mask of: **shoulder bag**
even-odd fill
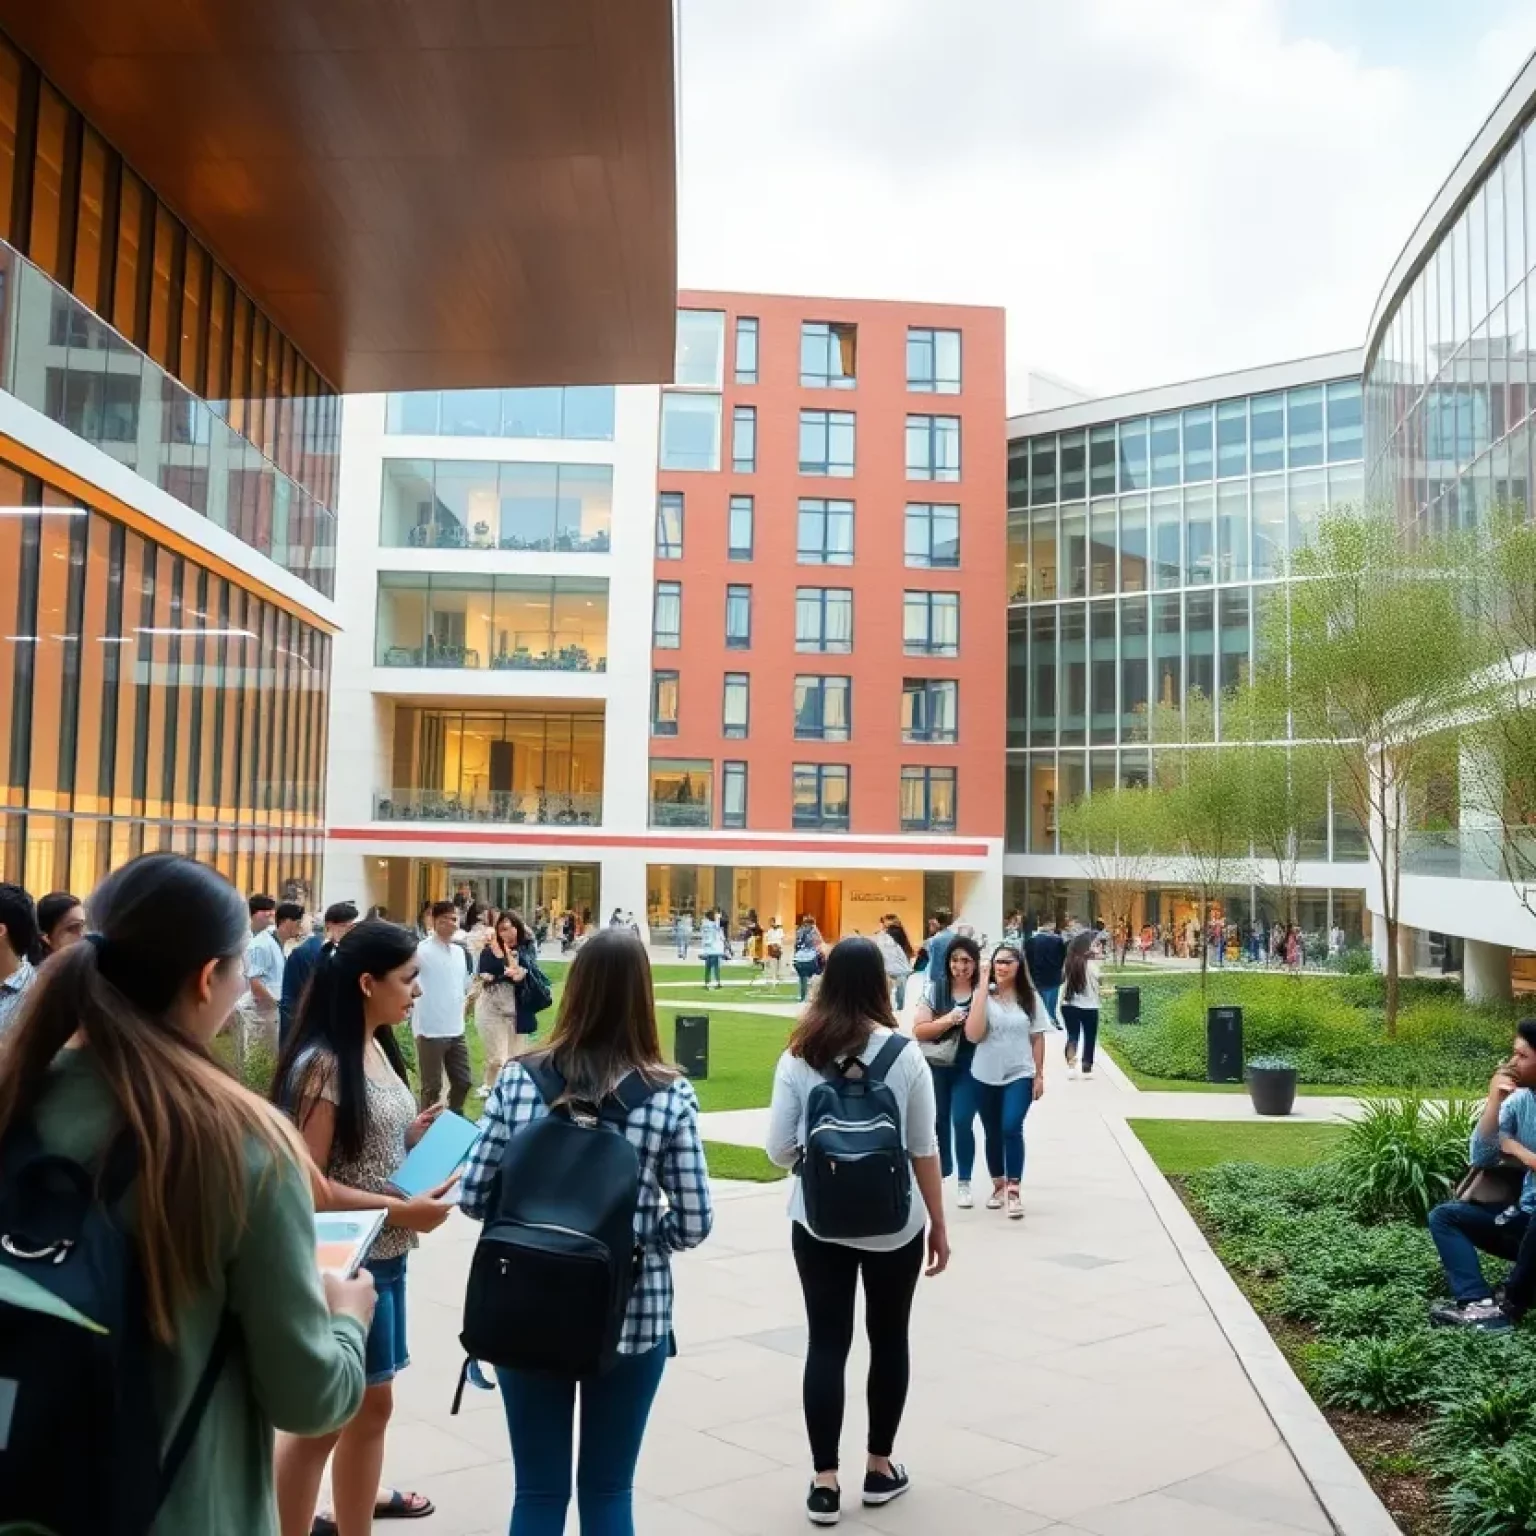
[[[1453,1190],[1452,1197],[1455,1201],[1502,1209],[1518,1204],[1521,1196],[1526,1169],[1518,1159],[1502,1154],[1499,1163],[1489,1166],[1472,1166]]]

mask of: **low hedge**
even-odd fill
[[[1387,1037],[1384,1021],[1384,978],[1374,975],[1319,977],[1220,971],[1211,974],[1205,996],[1194,973],[1140,982],[1142,1023],[1127,1026],[1105,1023],[1106,1041],[1133,1070],[1157,1078],[1203,1080],[1206,1074],[1206,1007],[1233,1004],[1243,1008],[1246,1055],[1279,1055],[1295,1062],[1302,1082],[1317,1085],[1379,1086],[1444,1090],[1483,1088],[1497,1061],[1507,1052],[1514,1024],[1524,1011],[1513,1005],[1468,1005],[1455,983],[1405,978],[1396,1037]]]

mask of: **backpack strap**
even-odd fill
[[[232,1314],[226,1311],[222,1316],[218,1332],[192,1396],[161,1462],[156,1510],[162,1507],[190,1450],[232,1346],[236,1327]]]
[[[631,1071],[611,1093],[599,1110],[599,1118],[622,1129],[632,1112],[647,1102],[657,1090],[639,1071]]]
[[[909,1043],[908,1037],[897,1031],[892,1033],[872,1062],[868,1064],[865,1073],[865,1080],[873,1082],[883,1082],[897,1058]]]
[[[565,1089],[565,1079],[553,1064],[548,1055],[544,1054],[536,1058],[523,1058],[520,1064],[535,1086],[547,1107],[552,1110]]]

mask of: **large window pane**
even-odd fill
[[[1030,558],[1032,589],[1031,594],[1035,600],[1054,598],[1058,593],[1058,571],[1057,514],[1055,505],[1034,509],[1030,521]]]
[[[1320,384],[1290,390],[1287,408],[1287,424],[1289,463],[1292,468],[1318,465],[1324,461],[1324,432],[1323,389]]]
[[[1346,380],[1327,385],[1327,457],[1330,462],[1360,458],[1363,450],[1363,431],[1360,381]]]
[[[1180,418],[1175,413],[1151,418],[1151,482],[1153,486],[1174,486],[1181,481],[1181,464]]]
[[[1319,470],[1307,470],[1291,474],[1289,478],[1289,507],[1290,551],[1295,553],[1311,542],[1318,519],[1326,507],[1327,497],[1325,471]]]
[[[1246,481],[1219,485],[1217,501],[1218,541],[1218,560],[1217,579],[1222,582],[1247,579],[1249,571],[1248,485]]]
[[[1161,706],[1182,706],[1184,698],[1182,664],[1182,640],[1181,601],[1177,594],[1153,598],[1153,656],[1155,703]]]
[[[1062,434],[1059,441],[1061,488],[1061,501],[1082,501],[1086,495],[1086,447],[1085,434],[1080,430]]]
[[[1052,434],[1032,439],[1030,449],[1030,504],[1036,506],[1055,503],[1058,499],[1057,490],[1057,460],[1056,439]]]
[[[1149,634],[1148,600],[1144,597],[1122,600],[1120,604],[1120,702],[1122,739],[1127,740],[1145,740],[1147,736],[1146,714],[1149,695]]]
[[[1285,468],[1285,450],[1284,397],[1279,394],[1252,397],[1250,404],[1251,469],[1255,473]]]
[[[1114,500],[1093,503],[1090,511],[1089,589],[1091,596],[1112,593],[1116,590],[1116,567],[1117,559],[1116,536],[1117,508]]]
[[[1120,548],[1121,554],[1120,585],[1123,592],[1140,592],[1148,589],[1148,506],[1144,495],[1120,498]]]
[[[1062,697],[1060,719],[1060,739],[1063,745],[1080,745],[1084,743],[1086,730],[1087,689],[1086,612],[1083,603],[1062,604],[1060,612],[1060,674],[1062,681]]]
[[[563,434],[566,439],[610,441],[614,435],[615,407],[615,391],[612,385],[568,386],[563,391],[564,399]]]
[[[723,311],[678,310],[676,333],[676,360],[673,381],[679,385],[712,389],[720,389],[723,379],[723,365],[725,318]]]
[[[1155,586],[1160,589],[1178,587],[1183,579],[1182,546],[1182,499],[1178,492],[1164,491],[1153,494],[1152,503],[1152,528]]]
[[[558,438],[562,435],[562,391],[558,388],[525,388],[500,391],[501,434],[509,437]]]
[[[716,471],[720,468],[721,396],[712,394],[689,394],[667,391],[661,396],[660,467],[667,470]]]
[[[1250,607],[1248,590],[1244,588],[1224,589],[1220,594],[1220,689],[1225,693],[1242,685],[1248,676],[1250,648]]]
[[[1205,585],[1213,581],[1215,562],[1215,538],[1212,489],[1208,486],[1198,486],[1185,491],[1186,557],[1187,582],[1194,585]]]
[[[1183,416],[1184,481],[1189,482],[1200,482],[1212,479],[1213,463],[1213,414],[1210,405],[1185,410]]]
[[[1216,692],[1215,642],[1215,594],[1190,592],[1186,597],[1187,689],[1191,695],[1197,691],[1207,699],[1214,699]]]
[[[1217,409],[1217,474],[1222,478],[1245,475],[1248,471],[1248,403],[1246,399],[1221,402]]]
[[[1115,494],[1117,486],[1117,453],[1116,430],[1113,424],[1091,428],[1089,442],[1089,461],[1090,495],[1096,497]]]
[[[1029,662],[1031,681],[1029,692],[1029,743],[1034,746],[1054,746],[1056,741],[1057,694],[1057,611],[1053,605],[1033,609],[1029,615]]]
[[[1120,492],[1148,490],[1150,480],[1148,453],[1148,422],[1144,419],[1119,423],[1120,462]]]
[[[1286,490],[1283,476],[1268,476],[1252,480],[1253,577],[1258,580],[1284,575],[1286,560]]]

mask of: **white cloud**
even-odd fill
[[[1423,207],[1536,39],[1532,7],[1489,4],[1453,68],[1432,48],[1434,75],[1380,64],[1333,41],[1287,34],[1283,0],[683,0],[681,279],[688,286],[1000,304],[1008,309],[1011,406],[1020,409],[1026,370],[1047,369],[1108,392],[1360,343],[1378,287]]]

